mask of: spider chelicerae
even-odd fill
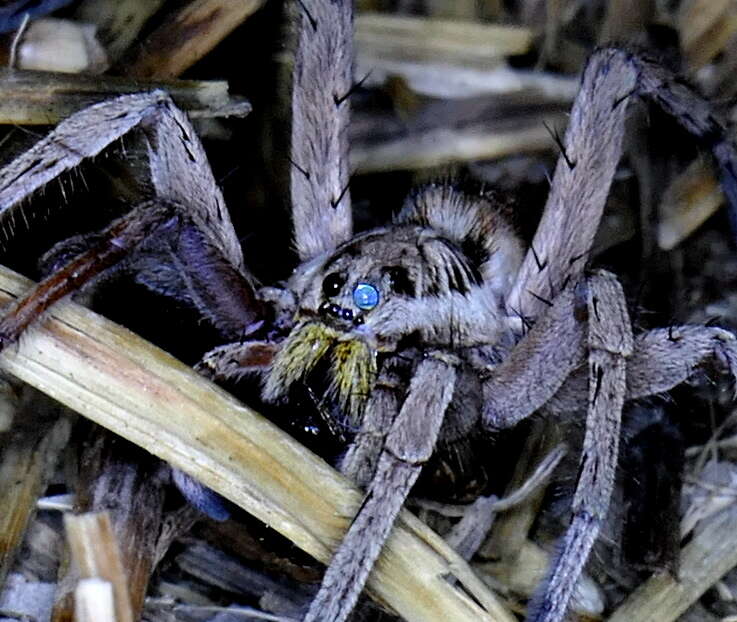
[[[530,606],[529,620],[550,622],[564,618],[575,586],[607,512],[617,461],[621,409],[625,400],[665,391],[686,379],[705,360],[716,359],[736,374],[737,348],[732,334],[715,327],[688,326],[650,331],[634,337],[620,285],[609,272],[583,272],[620,154],[627,106],[639,96],[657,103],[711,147],[728,194],[734,194],[734,149],[706,102],[653,61],[617,48],[598,49],[586,66],[538,232],[526,252],[495,195],[440,182],[417,188],[389,225],[353,236],[346,140],[352,57],[350,3],[314,1],[296,7],[291,153],[294,236],[300,263],[285,287],[259,287],[248,273],[226,209],[199,142],[186,117],[160,92],[123,96],[76,113],[0,173],[0,205],[6,219],[36,190],[133,130],[140,133],[148,148],[148,186],[145,197],[99,233],[59,243],[49,254],[54,270],[33,292],[13,305],[0,325],[3,346],[14,341],[50,304],[123,262],[144,285],[192,305],[231,342],[206,354],[199,368],[224,379],[261,374],[265,400],[285,400],[292,386],[327,368],[326,401],[354,436],[338,467],[367,492],[304,620],[337,621],[348,618],[412,485],[437,446],[447,445],[478,430],[508,428],[537,412],[551,416],[568,411],[586,412],[586,430],[571,522],[549,576]]]

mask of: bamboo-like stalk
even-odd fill
[[[27,527],[36,511],[36,501],[46,486],[61,453],[68,442],[71,425],[68,418],[58,416],[40,417],[35,413],[31,422],[18,421],[9,431],[0,434],[0,497],[2,504],[0,515],[0,585],[3,584],[26,532]],[[21,418],[24,412],[9,384],[4,381],[1,400],[3,410],[14,410],[16,420]]]
[[[16,345],[8,347],[0,357],[0,367],[98,423],[196,477],[293,541],[297,546],[326,562],[361,503],[361,494],[328,465],[249,408],[151,344],[86,309],[67,301],[59,304]],[[436,533],[404,511],[369,581],[370,589],[408,621],[513,621],[512,617]],[[29,288],[30,282],[4,268],[0,272],[0,304],[5,304]],[[448,581],[446,577],[463,574],[461,590]]]
[[[74,593],[75,607],[74,622],[118,622],[115,611],[112,585],[107,581],[97,578],[89,578],[80,581]]]
[[[657,231],[658,244],[663,251],[673,249],[698,228],[720,208],[724,205],[724,195],[714,174],[712,166],[703,159],[696,159],[670,183],[663,193],[659,205],[659,217]]]
[[[73,113],[100,101],[126,93],[150,91],[159,88],[165,89],[177,104],[192,117],[246,116],[251,110],[250,104],[242,98],[233,97],[228,94],[228,83],[223,81],[194,81],[142,82],[124,78],[92,76],[31,71],[0,69],[0,90],[3,95],[0,99],[0,124],[43,125],[55,124]]]
[[[358,53],[373,57],[381,57],[387,54],[393,57],[416,60],[428,60],[434,62],[479,64],[486,66],[500,63],[504,57],[528,52],[533,42],[533,33],[529,28],[486,24],[465,20],[455,20],[370,13],[356,15],[355,26],[355,42]]]
[[[447,128],[436,128],[409,136],[403,136],[373,144],[354,144],[351,150],[351,161],[357,172],[362,174],[397,170],[411,170],[444,166],[455,163],[498,158],[514,154],[539,152],[549,150],[554,146],[550,132],[538,118],[513,129],[499,127]],[[566,121],[564,115],[552,113],[547,115],[548,127],[563,127]]]
[[[665,572],[654,575],[630,595],[609,618],[607,622],[632,622],[656,620],[663,622],[674,621],[709,588],[731,569],[737,565],[737,512],[732,508],[728,508],[708,522],[700,532],[682,549],[677,579]]]
[[[141,47],[139,55],[123,68],[127,75],[145,78],[168,79],[177,77],[203,57],[248,17],[262,6],[264,0],[192,0],[173,15],[146,39]]]
[[[76,515],[67,514],[64,521],[71,553],[82,579],[102,579],[112,586],[116,622],[133,622],[134,618],[129,596],[127,574],[123,565],[122,558],[109,515],[105,512]],[[88,601],[94,611],[96,598]],[[83,620],[99,618],[84,616]],[[75,601],[78,596],[78,590],[75,594]]]

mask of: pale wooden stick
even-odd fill
[[[118,622],[134,622],[134,618],[128,588],[128,578],[124,568],[120,551],[109,516],[106,512],[75,515],[68,514],[63,518],[72,557],[83,579],[101,579],[110,583],[114,597],[114,619]],[[94,603],[89,601],[90,605],[94,607]],[[98,620],[94,615],[91,619]]]
[[[607,622],[632,622],[640,620],[657,620],[661,622],[674,621],[708,589],[737,564],[737,513],[732,507],[715,517],[682,549],[677,579],[665,572],[654,575],[630,595],[609,618]]]
[[[75,610],[74,617],[75,622],[117,622],[115,614],[112,583],[98,578],[88,578],[80,581],[74,593]]]
[[[356,16],[356,34],[355,41],[358,52],[369,56],[384,57],[388,55],[407,59],[460,64],[474,64],[484,66],[498,64],[507,56],[528,52],[534,39],[532,30],[522,27],[493,25],[470,21],[405,16],[374,13],[363,13]]]
[[[25,535],[28,526],[36,511],[36,501],[45,488],[61,453],[67,445],[72,423],[65,417],[59,417],[59,413],[41,414],[34,413],[32,422],[21,421],[21,417],[25,411],[19,408],[19,396],[9,382],[0,379],[0,409],[7,412],[12,410],[15,418],[13,427],[6,432],[0,432],[0,497],[2,504],[0,515],[0,585],[3,584]],[[24,386],[23,391],[32,390]]]
[[[151,91],[160,88],[166,90],[178,106],[188,113],[191,118],[202,117],[246,116],[251,110],[250,104],[242,98],[228,95],[228,84],[223,81],[190,81],[142,82],[123,78],[51,73],[47,72],[11,70],[0,68],[0,90],[4,96],[0,100],[0,124],[32,125],[37,124],[48,125],[55,124],[74,113],[93,104],[122,94]]]
[[[358,172],[362,174],[398,170],[411,170],[444,166],[455,163],[487,159],[495,159],[515,154],[549,151],[553,143],[542,119],[534,118],[520,127],[512,129],[485,127],[480,123],[471,128],[438,128],[412,135],[370,144],[354,144],[351,150],[351,161]],[[548,127],[558,127],[565,123],[564,115],[551,113],[547,117]]]
[[[193,0],[184,6],[149,36],[141,47],[140,55],[124,67],[126,75],[146,78],[168,79],[178,77],[188,68],[203,57],[243,21],[263,5],[263,0]]]

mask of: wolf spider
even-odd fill
[[[508,428],[537,412],[549,415],[586,410],[585,436],[570,524],[548,578],[530,605],[530,621],[561,621],[608,509],[617,461],[621,411],[624,401],[665,391],[685,380],[706,359],[715,359],[737,374],[737,347],[733,334],[715,327],[681,326],[633,335],[621,287],[611,273],[583,272],[619,158],[627,106],[638,96],[655,102],[711,148],[730,199],[735,199],[734,148],[704,100],[653,61],[614,47],[596,50],[585,68],[543,215],[531,247],[526,252],[493,193],[466,192],[446,182],[427,185],[414,191],[390,225],[353,235],[349,194],[346,133],[352,62],[350,3],[313,1],[297,8],[291,156],[294,237],[301,262],[284,288],[258,286],[248,272],[226,208],[199,141],[186,117],[162,91],[122,96],[77,112],[0,172],[0,204],[4,221],[13,217],[30,194],[132,131],[148,145],[148,195],[100,232],[59,243],[48,255],[53,271],[32,292],[9,308],[0,324],[1,346],[11,343],[51,304],[115,267],[130,269],[149,288],[192,305],[231,342],[205,355],[199,368],[222,379],[262,373],[264,398],[281,401],[295,383],[312,384],[316,374],[328,374],[324,404],[342,427],[358,430],[339,467],[367,492],[304,620],[334,622],[348,618],[401,507],[432,451],[478,430]]]

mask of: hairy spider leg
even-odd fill
[[[17,338],[36,317],[58,299],[74,291],[126,257],[134,249],[145,247],[155,231],[170,230],[163,247],[148,246],[148,257],[154,268],[147,271],[144,257],[139,280],[150,288],[184,300],[197,308],[227,336],[234,337],[258,326],[264,319],[264,306],[257,300],[253,281],[245,270],[241,251],[220,191],[215,182],[202,146],[187,118],[162,91],[122,96],[91,106],[62,121],[53,131],[0,171],[0,219],[7,220],[24,208],[23,200],[58,176],[97,154],[129,132],[140,128],[145,134],[153,196],[139,204],[99,234],[89,236],[91,247],[66,263],[58,274],[50,276],[22,301],[16,304],[2,324],[3,345]],[[161,253],[166,254],[180,272],[159,269]]]
[[[403,505],[423,466],[432,455],[444,416],[453,394],[456,374],[456,357],[439,351],[431,352],[418,365],[406,399],[387,433],[374,474],[369,485],[363,502],[348,531],[330,562],[319,590],[303,622],[343,622],[351,613],[399,512]]]
[[[174,206],[149,201],[137,207],[104,229],[99,236],[100,241],[87,251],[81,253],[42,281],[24,297],[16,301],[6,312],[0,323],[0,349],[16,341],[29,325],[53,304],[65,296],[76,291],[127,257],[131,251],[174,215]]]

